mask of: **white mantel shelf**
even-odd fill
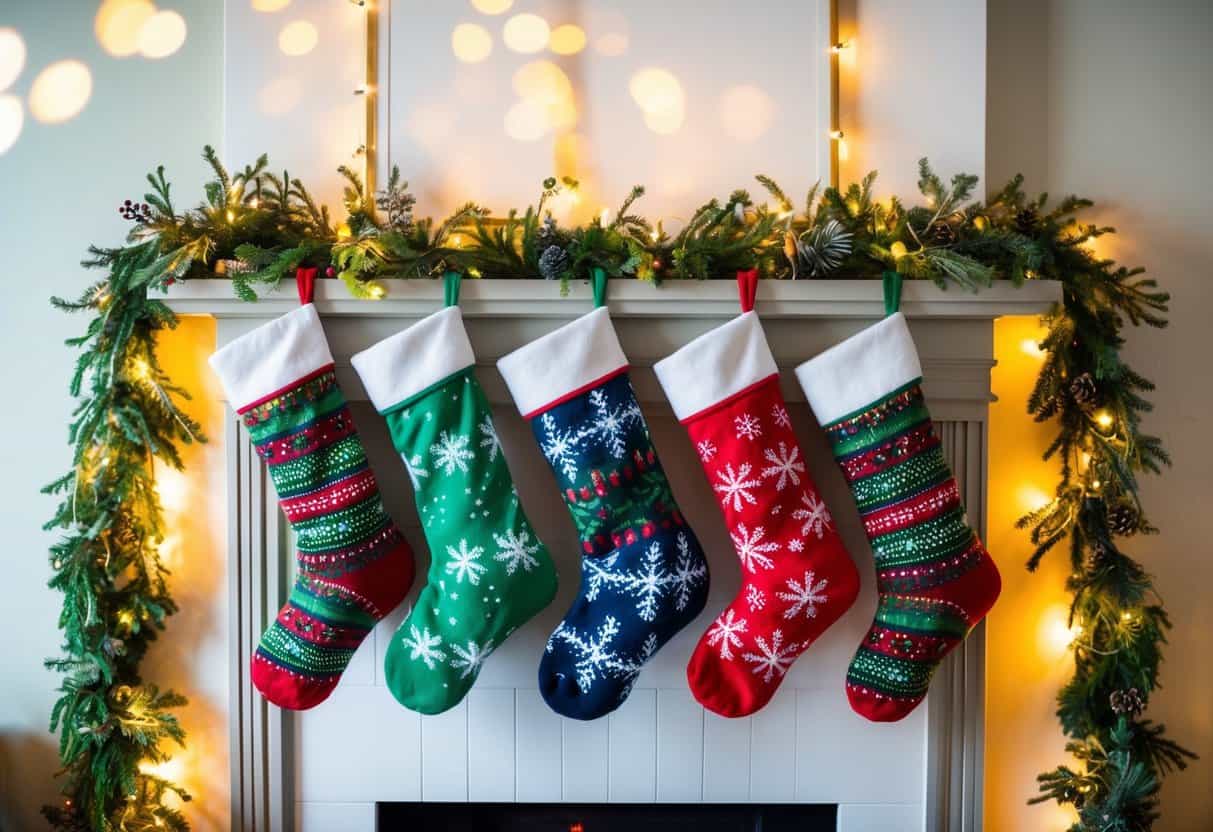
[[[1019,287],[1001,280],[975,294],[954,286],[944,291],[928,281],[908,281],[904,284],[901,309],[910,318],[988,319],[1005,315],[1039,314],[1061,299],[1061,285],[1053,281],[1031,281]],[[766,280],[759,284],[756,309],[763,318],[878,318],[884,313],[880,280]],[[727,318],[738,314],[737,287],[733,281],[669,281],[658,287],[639,281],[622,279],[609,282],[608,303],[613,315],[623,317],[686,318]],[[461,292],[461,306],[465,316],[568,318],[589,307],[592,292],[585,281],[570,285],[567,296],[561,296],[559,283],[535,280],[464,279]],[[314,302],[322,315],[416,318],[433,311],[443,300],[443,286],[440,280],[383,280],[388,295],[378,301],[352,298],[343,283],[335,280],[317,280]],[[226,279],[195,279],[170,287],[165,300],[176,313],[265,318],[284,313],[299,305],[294,284],[289,279],[254,303],[238,300]]]

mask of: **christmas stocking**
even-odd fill
[[[420,521],[432,554],[428,578],[412,610],[391,641],[386,654],[385,673],[390,692],[406,707],[427,714],[441,713],[457,704],[474,684],[484,659],[521,625],[550,603],[556,590],[556,572],[545,547],[537,539],[523,511],[495,431],[488,404],[474,373],[474,356],[457,306],[451,305],[351,358],[374,404],[385,417],[393,442],[412,478]]]
[[[989,611],[1000,591],[1000,578],[994,563],[968,523],[956,483],[945,460],[922,395],[920,361],[904,317],[897,312],[797,368],[796,373],[817,418],[829,436],[837,460],[851,488],[874,552],[879,598],[875,620],[848,669],[847,692],[854,711],[874,721],[894,721],[906,716],[924,697],[937,665]],[[894,313],[899,295],[899,278],[886,278],[887,308]]]
[[[830,515],[810,479],[780,389],[777,369],[753,306],[757,272],[740,273],[743,315],[701,336],[653,367],[678,417],[687,428],[720,504],[742,567],[743,579],[739,593],[700,640],[687,669],[691,690],[701,705],[725,717],[740,717],[756,712],[771,699],[793,661],[852,605],[859,587],[858,574],[834,527]]]
[[[283,510],[298,537],[297,578],[286,603],[256,649],[251,668],[252,681],[268,700],[284,708],[305,709],[321,702],[332,692],[355,650],[376,623],[404,598],[413,579],[413,555],[398,529],[385,512],[376,483],[333,370],[333,362],[316,310],[310,303],[239,338],[215,353],[210,360],[234,409],[242,416],[260,457],[265,461]]]
[[[629,380],[625,358],[603,302],[606,278],[597,271],[594,278],[596,310],[500,359],[498,367],[556,476],[579,533],[583,552],[581,589],[569,610],[550,637],[539,670],[539,689],[549,706],[559,714],[578,719],[594,719],[612,711],[624,701],[643,665],[658,649],[702,610],[708,590],[708,569],[698,542],[677,508]]]

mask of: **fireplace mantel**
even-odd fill
[[[841,477],[791,375],[791,368],[884,315],[880,281],[762,281],[757,302],[810,469],[865,580],[859,601],[792,669],[769,706],[751,718],[728,721],[702,711],[687,692],[684,665],[701,631],[734,594],[739,580],[734,551],[684,430],[677,424],[651,371],[652,363],[739,312],[733,281],[673,282],[657,287],[630,280],[611,281],[608,301],[640,398],[678,501],[706,548],[714,582],[705,613],[665,647],[642,673],[628,702],[610,717],[588,723],[565,720],[546,709],[538,695],[534,673],[544,640],[576,592],[579,560],[574,532],[550,472],[495,369],[496,358],[590,309],[590,287],[578,282],[563,297],[556,282],[469,279],[463,282],[461,302],[483,383],[526,510],[556,560],[562,583],[556,602],[499,648],[466,701],[443,715],[423,717],[398,707],[381,681],[382,653],[410,602],[385,619],[359,651],[332,698],[312,711],[291,716],[266,705],[248,683],[248,656],[284,598],[291,578],[292,544],[268,479],[238,419],[228,418],[226,432],[233,829],[373,830],[375,803],[433,801],[576,803],[836,803],[839,830],[976,832],[981,825],[985,631],[980,627],[940,669],[925,705],[901,723],[874,726],[849,713],[843,690],[844,667],[871,619],[875,599],[870,550]],[[974,522],[984,533],[988,412],[995,317],[1046,312],[1061,296],[1059,284],[1035,280],[1019,288],[1001,282],[976,294],[915,281],[904,285],[902,304],[922,355],[925,394]],[[442,304],[442,281],[387,281],[388,297],[375,301],[354,299],[339,281],[321,280],[314,298],[388,508],[417,550],[421,577],[429,564],[405,472],[348,361],[351,355],[434,311]],[[252,304],[234,299],[228,280],[193,280],[169,288],[167,302],[177,313],[215,316],[219,346],[298,305],[292,280]]]

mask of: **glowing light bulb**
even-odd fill
[[[660,231],[658,228],[654,228],[650,233],[651,239],[655,242],[659,240],[660,236]]]
[[[834,44],[830,47],[830,52],[834,54],[840,54],[842,51],[851,47],[851,43],[850,39],[845,41],[841,41]]]
[[[382,299],[386,294],[386,289],[381,283],[372,283],[367,286],[368,295],[373,299]]]
[[[232,223],[235,219],[235,215],[234,210],[228,209],[225,214],[227,222]]]
[[[1114,420],[1111,414],[1104,410],[1100,410],[1095,415],[1095,420],[1097,425],[1105,430],[1113,425]]]
[[[1037,339],[1033,338],[1029,338],[1021,341],[1020,348],[1023,353],[1035,359],[1043,359],[1048,353],[1041,348]]]
[[[608,225],[610,213],[609,208],[603,207],[600,212],[600,223],[604,226]]]
[[[839,129],[831,129],[828,135],[831,140],[838,141],[844,138],[844,132]]]
[[[895,241],[890,247],[890,254],[896,261],[908,255],[908,250],[905,244],[900,241]]]
[[[352,231],[349,225],[345,223],[341,223],[336,230],[336,235],[339,240],[348,240],[352,235]]]

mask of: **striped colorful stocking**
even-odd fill
[[[288,598],[254,653],[251,670],[253,683],[269,701],[286,709],[309,709],[324,700],[333,690],[353,654],[375,623],[402,601],[413,579],[412,551],[384,509],[375,479],[333,371],[333,361],[316,311],[310,303],[233,341],[210,358],[234,409],[241,415],[260,457],[266,463],[281,506],[297,537],[297,577]]]
[[[897,312],[797,368],[797,376],[818,419],[830,438],[835,456],[851,488],[873,550],[879,596],[875,620],[847,670],[847,694],[854,710],[872,721],[895,721],[910,713],[925,696],[934,670],[988,612],[1000,592],[1000,577],[994,563],[968,522],[956,482],[946,462],[921,393],[921,367],[905,318]]]

